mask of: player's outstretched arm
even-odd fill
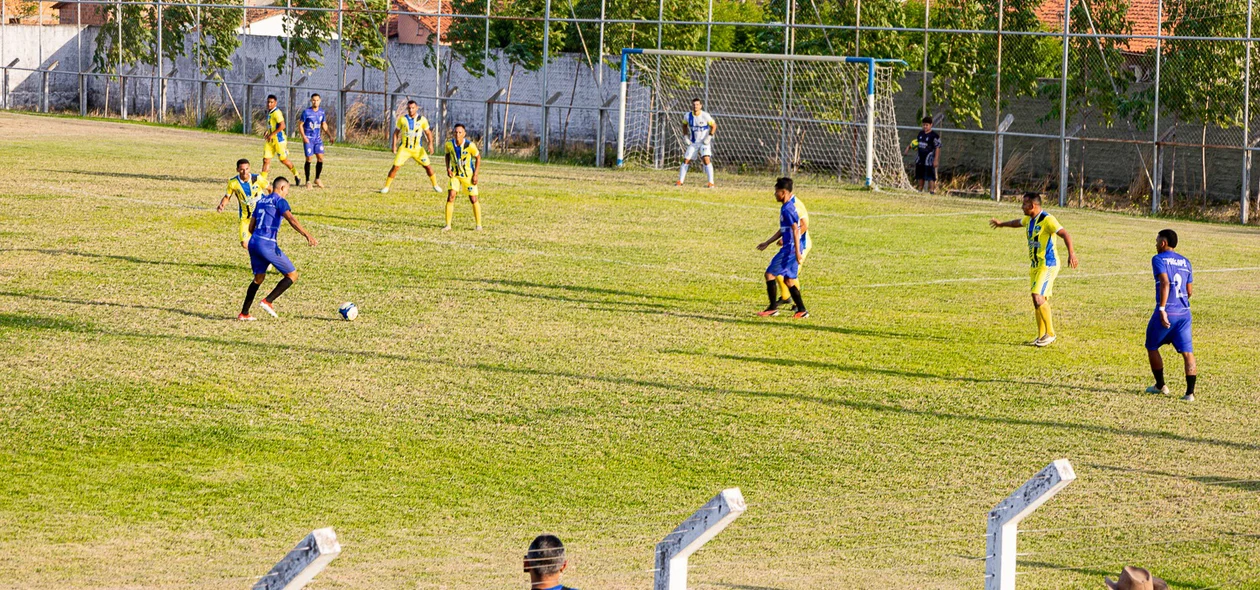
[[[759,244],[756,248],[760,251],[765,250],[770,244],[774,243],[779,240],[783,237],[781,230],[779,230],[767,240]]]
[[[315,246],[319,243],[314,236],[307,232],[296,218],[291,211],[287,211],[282,215],[292,227],[305,238],[310,246]]]
[[[216,209],[216,211],[220,213],[224,211],[227,205],[231,198],[231,194],[225,194],[221,199]]]
[[[1073,241],[1069,233],[1064,229],[1060,229],[1056,234],[1063,239],[1068,249],[1069,255],[1068,263],[1069,267],[1074,269],[1078,268],[1079,262],[1076,253],[1075,253]]]
[[[1022,221],[1018,219],[1007,221],[1000,221],[995,218],[991,218],[989,222],[991,228],[1015,228],[1022,227]]]

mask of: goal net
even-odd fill
[[[618,137],[618,164],[665,168],[679,165],[690,140],[684,124],[694,98],[700,98],[718,126],[711,144],[713,163],[718,170],[829,175],[845,182],[897,188],[910,188],[899,146],[892,98],[895,87],[890,61],[867,58],[746,54],[638,49],[625,49],[622,53],[622,76]]]

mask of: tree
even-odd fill
[[[1133,77],[1124,66],[1126,40],[1121,37],[1092,38],[1088,37],[1073,37],[1069,40],[1067,91],[1068,102],[1066,111],[1069,120],[1076,114],[1093,113],[1107,126],[1113,125],[1116,118],[1130,112],[1132,105],[1128,90]],[[1123,36],[1131,34],[1131,25],[1128,18],[1129,0],[1081,0],[1073,3],[1070,17],[1071,31]],[[1045,119],[1058,119],[1060,115],[1060,84],[1045,84],[1042,93],[1052,102],[1052,108]],[[1055,40],[1055,44],[1061,48],[1061,41]],[[1053,61],[1061,64],[1061,56]]]
[[[284,22],[285,36],[276,38],[284,49],[273,66],[278,73],[283,73],[287,67],[310,71],[323,65],[324,52],[338,31],[338,9],[340,9],[341,27],[341,58],[345,64],[357,64],[379,70],[385,70],[384,50],[386,41],[382,25],[387,21],[388,0],[290,0],[295,8],[309,8],[314,10],[296,10],[287,12]]]

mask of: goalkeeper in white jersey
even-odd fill
[[[686,131],[688,143],[680,170],[677,186],[683,185],[691,161],[697,154],[701,156],[707,178],[707,187],[711,189],[714,185],[714,176],[711,158],[712,154],[711,142],[716,132],[716,123],[712,116],[702,109],[703,103],[698,97],[692,100],[692,112],[687,114],[684,124]]]

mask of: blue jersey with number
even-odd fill
[[[274,193],[270,193],[261,197],[255,205],[253,215],[255,222],[255,228],[250,241],[261,240],[275,242],[284,213],[290,211],[290,207],[286,199]]]
[[[794,253],[795,245],[791,225],[800,225],[801,219],[794,194],[790,199],[782,205],[780,213],[780,227],[782,242],[783,244],[781,250],[790,253]],[[802,236],[802,243],[806,239]]]
[[[326,113],[322,108],[317,110],[307,107],[300,116],[301,129],[305,136],[311,140],[317,140],[321,139],[322,126],[325,120]]]
[[[1193,282],[1191,263],[1187,258],[1173,251],[1168,251],[1155,255],[1152,259],[1152,264],[1156,287],[1156,304],[1158,308],[1160,295],[1159,280],[1159,275],[1166,274],[1170,283],[1168,299],[1166,303],[1165,310],[1168,315],[1182,315],[1190,313],[1189,298],[1187,290],[1187,286]]]

